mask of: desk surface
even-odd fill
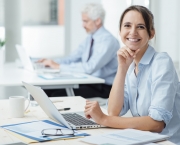
[[[42,86],[51,85],[70,85],[87,84],[103,83],[105,82],[104,79],[97,78],[89,75],[84,74],[82,75],[87,76],[86,78],[74,79],[66,79],[48,80],[44,79],[37,76],[36,73],[25,70],[21,68],[17,68],[15,64],[16,63],[7,63],[6,65],[5,63],[3,70],[0,71],[0,86],[23,86],[21,81],[24,81],[34,85]]]
[[[9,115],[9,109],[8,100],[0,100],[0,125],[10,124],[15,123],[25,122],[38,120],[49,119],[47,116],[39,106],[35,107],[30,107],[28,112],[26,113],[24,118],[10,118]],[[57,98],[52,98],[54,99],[63,101],[54,103],[57,108],[70,107],[71,105],[71,110],[67,111],[69,112],[74,111],[83,111],[84,109],[85,101],[86,100],[81,97],[61,97]],[[68,140],[61,140],[48,142],[40,143],[33,143],[33,145],[42,145],[40,144],[47,145],[88,145],[85,143],[78,140],[80,139],[70,139]],[[20,141],[15,137],[5,131],[3,130],[5,129],[0,128],[0,144],[5,143],[11,143]],[[98,129],[92,129],[84,130],[84,132],[86,132],[92,135],[93,135],[110,132],[117,130],[118,129],[106,128],[100,128]],[[174,144],[168,141],[162,141],[164,142],[160,142],[157,144],[166,145],[174,145]],[[106,111],[104,108],[103,112],[106,113]]]

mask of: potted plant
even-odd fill
[[[0,39],[0,67],[3,67],[3,65],[5,61],[5,40]]]
[[[3,46],[5,45],[5,40],[1,40],[0,38],[0,49],[4,47]]]

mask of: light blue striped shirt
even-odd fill
[[[120,47],[118,40],[109,32],[103,27],[100,27],[93,35],[89,35],[79,46],[74,52],[67,57],[63,59],[56,59],[55,61],[60,64],[60,69],[63,71],[79,72],[89,74],[93,76],[105,79],[105,84],[112,85],[117,69],[117,57],[116,55],[117,51]],[[92,39],[93,37],[94,41],[92,48],[92,54],[89,59],[90,46],[91,42],[91,37]]]
[[[169,57],[167,53],[159,53],[154,50],[150,45],[140,61],[138,67],[139,73],[138,71],[137,77],[134,72],[135,66],[134,61],[130,66],[127,73],[125,83],[124,105],[121,111],[120,116],[124,115],[129,109],[133,116],[149,116],[155,120],[160,121],[164,121],[166,125],[161,134],[165,134],[171,136],[169,140],[177,144],[180,144],[180,85],[178,77],[172,61],[170,57]]]

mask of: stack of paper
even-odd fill
[[[44,79],[50,80],[55,79],[81,79],[86,78],[86,76],[79,74],[65,73],[44,73],[42,74],[38,74],[38,76]]]
[[[169,138],[167,135],[161,135],[157,133],[147,132],[149,131],[143,131],[132,129],[124,129],[126,130],[121,130],[110,133],[108,133],[100,135],[95,136],[91,136],[81,139],[81,141],[82,141],[93,144],[97,145],[143,145],[147,143],[157,142],[160,141],[165,140]]]
[[[88,136],[90,134],[85,133],[75,130],[75,136],[68,135],[62,136],[52,136],[44,137],[41,132],[44,129],[54,128],[57,129],[65,129],[67,128],[63,126],[48,120],[44,120],[40,121],[26,122],[25,123],[13,124],[1,126],[3,128],[9,131],[14,135],[20,139],[27,143],[37,142],[41,142],[46,141],[57,139],[71,138],[75,138],[84,136]]]

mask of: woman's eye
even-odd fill
[[[124,27],[130,27],[130,25],[124,25]]]
[[[145,28],[144,26],[138,26],[138,28],[142,29],[146,29]]]

